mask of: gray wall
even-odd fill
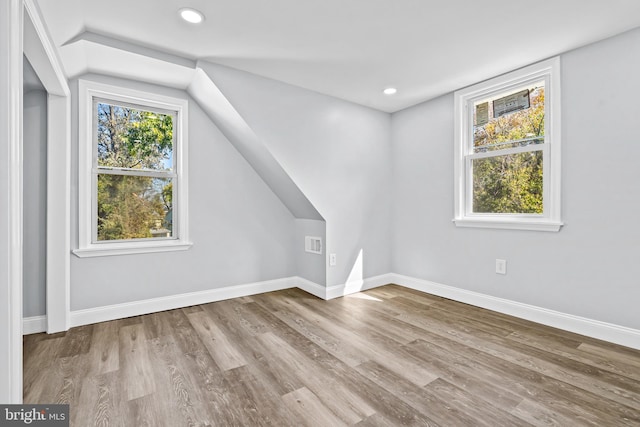
[[[215,83],[248,124],[261,139],[326,221],[326,253],[337,253],[337,267],[327,267],[327,286],[343,284],[349,276],[361,250],[363,254],[363,270],[361,274],[364,278],[386,273],[390,271],[390,173],[390,115],[354,104],[244,72],[218,66],[208,71]]]
[[[196,103],[191,100],[189,114],[189,156],[190,235],[194,245],[188,251],[91,258],[71,258],[71,309],[76,310],[145,299],[293,276],[297,273],[293,255],[294,247],[295,223],[292,215],[213,124]],[[183,98],[188,97],[184,92],[135,82],[97,76],[84,76],[91,79]],[[77,248],[77,170],[72,170],[73,199],[72,244]],[[72,81],[73,95],[72,127],[74,146],[73,159],[77,158],[77,83]]]
[[[322,285],[326,284],[326,232],[326,222],[318,220],[296,219],[295,250],[295,255],[297,270],[297,275],[318,284]],[[320,237],[322,240],[322,254],[317,254],[306,252],[305,241],[306,236]]]
[[[47,142],[47,93],[43,90],[31,90],[24,93],[23,104],[23,195],[23,316],[27,317],[44,315],[46,311],[46,207]]]
[[[639,329],[640,323],[638,314],[640,265],[640,224],[637,220],[640,205],[638,120],[640,109],[637,96],[640,92],[640,29],[562,55],[562,127],[563,161],[562,165],[563,219],[566,224],[559,233],[455,228],[453,222],[453,94],[447,95],[392,115],[393,181],[392,271],[398,273],[567,313]],[[507,275],[501,276],[494,273],[496,258],[507,259]]]

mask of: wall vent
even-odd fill
[[[305,236],[305,251],[311,253],[318,254],[322,254],[322,238],[320,237],[309,236]]]

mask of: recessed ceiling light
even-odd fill
[[[204,15],[200,12],[194,9],[188,8],[183,8],[179,10],[181,18],[190,23],[196,24],[201,23],[204,19]]]
[[[384,88],[383,93],[386,95],[392,95],[397,93],[397,89],[392,87],[389,87],[385,89]]]

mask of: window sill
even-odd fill
[[[177,251],[181,251],[188,250],[194,243],[177,240],[164,240],[160,242],[140,242],[118,243],[110,243],[94,244],[87,247],[73,250],[73,253],[80,258],[123,255]]]
[[[524,220],[522,219],[514,220],[487,218],[478,219],[458,218],[453,220],[453,221],[457,227],[478,228],[503,229],[515,230],[536,231],[558,232],[563,225],[563,223],[558,221],[546,221]]]

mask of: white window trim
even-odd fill
[[[560,116],[561,112],[560,71],[560,58],[556,57],[486,81],[455,92],[454,99],[455,128],[454,132],[455,146],[454,152],[455,212],[454,223],[459,227],[467,227],[546,231],[558,231],[563,224],[561,220],[561,137]],[[499,91],[508,90],[510,86],[517,87],[529,81],[545,79],[545,143],[543,149],[543,201],[544,211],[543,215],[513,214],[480,214],[471,212],[470,173],[466,157],[470,151],[472,114],[469,110],[469,106],[473,101]]]
[[[187,172],[188,158],[188,100],[177,98],[84,80],[79,80],[79,130],[78,134],[79,142],[78,150],[79,168],[79,202],[79,237],[78,248],[72,252],[79,257],[91,257],[186,250],[193,245],[189,240],[188,227],[188,176]],[[169,239],[152,239],[106,242],[93,242],[93,230],[96,212],[93,206],[96,196],[96,187],[92,171],[94,158],[93,123],[93,98],[100,98],[177,112],[177,118],[174,131],[176,138],[174,150],[177,185],[174,229],[177,237]]]

